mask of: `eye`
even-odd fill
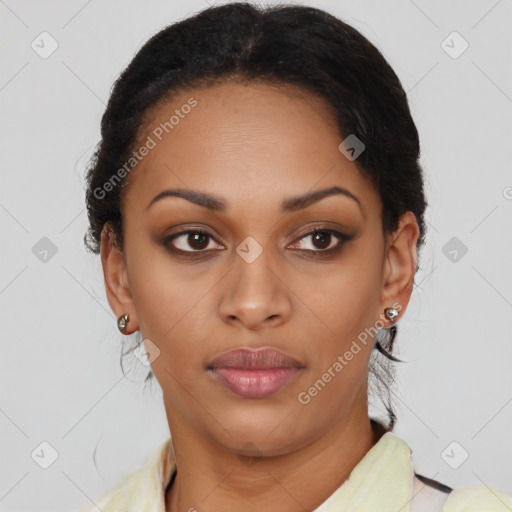
[[[214,239],[210,234],[200,230],[188,229],[167,237],[164,241],[164,245],[167,246],[172,245],[171,250],[178,252],[202,252],[216,247],[214,242],[213,246],[210,246]],[[192,247],[192,251],[188,249]]]
[[[344,244],[354,237],[332,229],[326,228],[318,228],[304,235],[297,241],[292,244],[291,247],[308,253],[313,256],[317,256],[333,254],[339,252]],[[164,239],[163,245],[175,253],[200,253],[223,246],[215,242],[213,236],[204,231],[195,229],[184,229]],[[308,238],[312,238],[309,243],[304,243]]]
[[[319,255],[332,254],[340,251],[343,244],[352,239],[353,237],[332,229],[320,228],[303,235],[298,242],[294,242],[291,246],[297,249],[306,251],[315,255]],[[311,238],[309,244],[301,241],[308,239]]]

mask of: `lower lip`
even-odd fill
[[[269,396],[275,393],[290,383],[295,377],[299,371],[299,368],[275,368],[255,370],[251,370],[236,368],[216,368],[211,371],[216,380],[228,388],[235,393],[245,398],[261,398]]]

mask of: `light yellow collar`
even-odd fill
[[[386,432],[353,469],[348,479],[313,512],[410,512],[410,505],[413,498],[413,480],[414,476],[413,463],[411,459],[412,451],[404,441],[391,432]],[[105,493],[91,505],[82,508],[76,512],[97,512],[98,507],[103,512],[165,512],[165,490],[176,468],[171,438],[169,438],[152,452],[144,465],[131,473],[122,481]],[[470,485],[453,490],[443,508],[443,512],[493,512],[512,511],[512,498],[493,487],[485,485]],[[423,509],[431,512],[432,507],[428,505]]]

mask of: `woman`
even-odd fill
[[[123,335],[140,331],[151,372],[162,388],[171,437],[154,451],[143,466],[82,511],[227,511],[231,510],[322,511],[503,510],[512,507],[512,498],[482,485],[454,489],[414,473],[409,446],[392,432],[395,418],[390,398],[394,338],[411,296],[420,247],[425,243],[425,203],[418,136],[401,83],[378,50],[355,29],[321,10],[302,6],[259,7],[241,2],[211,8],[162,30],[144,45],[115,84],[102,123],[102,138],[87,173],[87,202],[90,225],[86,245],[101,257],[108,300]],[[387,398],[388,426],[368,416],[368,383]]]

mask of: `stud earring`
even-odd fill
[[[129,316],[126,314],[122,314],[124,315],[119,316],[117,321],[117,325],[120,332],[124,334],[125,334],[126,328],[129,320]]]
[[[384,313],[387,319],[391,322],[393,322],[399,314],[399,313],[398,309],[392,307],[390,308],[386,308],[384,311]]]

